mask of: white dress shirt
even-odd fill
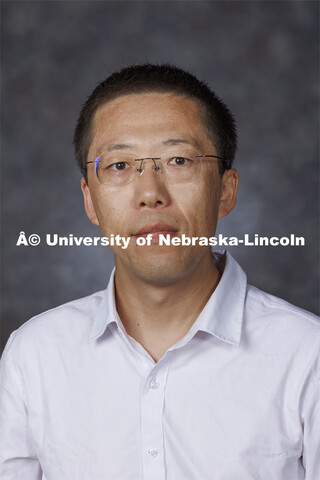
[[[157,364],[142,346],[126,334],[115,307],[113,273],[106,290],[61,306],[33,318],[12,334],[3,355],[1,372],[0,455],[0,479],[5,480],[224,480],[320,480],[320,372],[319,368],[320,324],[315,316],[248,285],[245,274],[230,254],[215,252],[214,258],[223,275],[215,291],[188,333],[165,353]]]

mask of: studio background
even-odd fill
[[[272,236],[286,236],[292,233],[306,238],[306,247],[236,247],[229,249],[246,271],[250,283],[312,312],[319,313],[319,200],[318,141],[319,137],[318,60],[319,2],[309,1],[2,1],[2,10],[2,181],[2,319],[1,341],[3,346],[11,332],[32,316],[63,303],[105,288],[113,265],[113,254],[105,247],[50,247],[45,244],[45,234],[98,236],[100,232],[86,218],[80,187],[80,175],[74,162],[72,142],[74,126],[81,106],[96,85],[115,70],[127,65],[144,62],[171,62],[189,70],[208,83],[233,111],[238,122],[239,148],[235,166],[239,170],[240,182],[237,207],[228,217],[220,221],[218,233],[241,236],[245,233]],[[37,247],[15,246],[21,231],[39,234],[43,242]]]

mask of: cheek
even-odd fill
[[[191,229],[193,230],[192,234],[196,236],[199,235],[209,236],[214,234],[217,220],[220,196],[220,189],[214,186],[215,182],[210,182],[210,184],[204,183],[200,184],[195,188],[189,189],[188,200],[188,205],[185,204],[185,216]]]
[[[96,213],[98,218],[101,231],[106,236],[112,234],[123,234],[126,230],[126,225],[128,220],[126,217],[126,212],[128,209],[124,196],[115,195],[112,191],[103,191],[96,195],[94,203]]]

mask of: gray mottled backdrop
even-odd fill
[[[318,313],[318,267],[319,263],[318,232],[318,24],[319,3],[309,1],[15,1],[2,1],[2,8],[2,269],[2,344],[11,332],[33,315],[65,302],[105,288],[113,262],[112,254],[103,247],[48,247],[43,242],[37,247],[16,247],[19,231],[43,235],[49,233],[84,235],[98,235],[98,231],[85,217],[79,185],[80,175],[73,161],[72,137],[74,125],[81,105],[94,87],[115,69],[137,62],[172,62],[190,70],[209,83],[234,111],[239,126],[240,146],[236,163],[241,181],[237,208],[219,225],[219,231],[227,234],[304,235],[307,246],[298,248],[270,247],[233,248],[232,252],[247,272],[250,283],[311,311]]]

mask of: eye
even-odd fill
[[[175,157],[171,159],[169,163],[170,164],[174,166],[181,166],[181,167],[189,165],[192,161],[187,158],[183,157]]]
[[[118,171],[122,171],[129,167],[129,164],[126,162],[119,162],[112,164],[107,168]]]

